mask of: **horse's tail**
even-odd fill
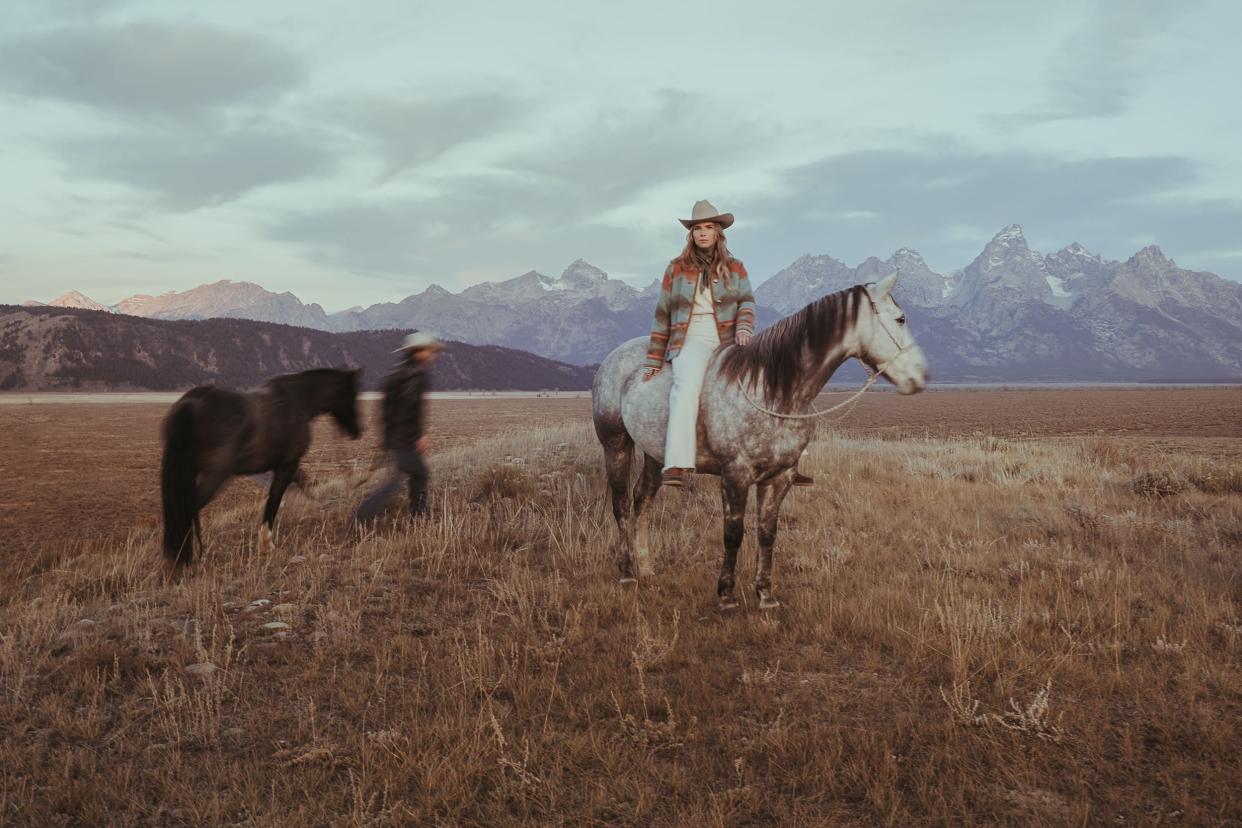
[[[164,425],[164,448],[161,472],[161,486],[164,526],[163,550],[167,559],[178,566],[189,563],[193,557],[193,533],[198,522],[197,485],[197,466],[193,444],[194,415],[193,404],[183,402],[176,407]]]

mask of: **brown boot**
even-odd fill
[[[692,470],[683,468],[673,467],[663,471],[661,479],[661,486],[684,487],[687,479]]]
[[[803,474],[795,470],[793,477],[792,486],[811,487],[815,485],[814,478]]]

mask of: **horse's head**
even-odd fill
[[[857,322],[858,352],[856,356],[866,365],[893,383],[901,394],[912,394],[925,389],[929,376],[926,358],[914,339],[906,323],[906,314],[890,295],[898,275],[893,274],[875,283],[864,286],[870,305],[860,309]]]
[[[359,382],[364,368],[340,369],[334,372],[336,380],[328,390],[324,405],[324,411],[332,416],[340,430],[355,440],[361,436],[361,430],[357,402]]]

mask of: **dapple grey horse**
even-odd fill
[[[721,608],[735,608],[734,577],[737,553],[744,534],[744,516],[750,486],[757,490],[759,559],[755,587],[761,609],[780,606],[771,593],[772,557],[780,506],[791,485],[795,467],[816,429],[815,415],[806,413],[834,371],[851,356],[894,384],[902,395],[922,391],[928,380],[927,363],[891,293],[897,277],[895,273],[874,284],[856,286],[817,300],[758,334],[746,347],[726,346],[714,353],[706,369],[697,428],[696,472],[720,475],[724,522],[724,558],[717,586]],[[648,339],[643,336],[620,345],[604,359],[593,381],[592,398],[594,428],[603,448],[613,510],[620,534],[617,562],[623,583],[653,574],[649,556],[648,509],[660,486],[672,372],[664,369],[646,383],[641,380]],[[630,499],[627,494],[634,445],[644,454],[643,467]]]

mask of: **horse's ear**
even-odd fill
[[[357,368],[353,369],[353,373],[356,378],[360,378],[365,371],[365,366],[357,367]]]
[[[895,272],[879,281],[872,292],[873,299],[878,302],[889,296],[899,275]]]

